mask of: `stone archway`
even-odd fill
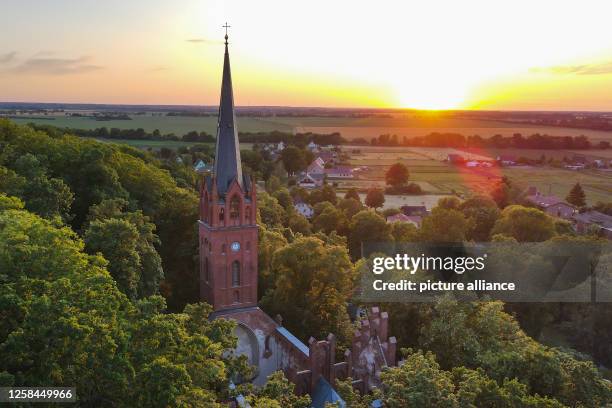
[[[243,355],[247,357],[249,364],[256,368],[253,377],[249,379],[244,379],[245,381],[249,381],[256,377],[259,373],[260,353],[258,340],[252,329],[243,323],[238,322],[234,330],[234,334],[238,340],[236,349],[234,350],[234,354],[238,356]]]

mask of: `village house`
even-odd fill
[[[612,216],[596,211],[586,211],[588,212],[574,214],[572,218],[575,223],[575,228],[578,233],[583,234],[593,230],[597,231],[599,235],[612,240]]]
[[[336,167],[323,169],[328,178],[333,179],[335,178],[350,179],[354,178],[353,169],[349,167],[344,166],[340,166]]]
[[[311,174],[324,174],[325,172],[325,163],[322,158],[318,157],[307,167],[306,173]]]
[[[315,153],[319,151],[319,146],[313,141],[312,141],[307,145],[307,149],[312,152]]]
[[[537,188],[531,186],[526,197],[526,200],[543,211],[552,216],[566,219],[570,219],[576,211],[575,207],[553,195],[544,195],[539,192]]]
[[[313,188],[317,188],[322,186],[325,178],[325,173],[315,173],[311,174],[306,172],[299,175],[297,182],[297,186],[309,189]]]
[[[312,206],[302,200],[302,199],[298,197],[294,199],[294,207],[297,212],[298,213],[305,217],[309,219],[314,215],[314,210]]]
[[[392,215],[387,217],[386,219],[387,223],[400,222],[405,222],[410,223],[414,225],[418,228],[420,227],[422,220],[422,216],[414,215],[409,216],[402,213],[397,213],[399,214]]]

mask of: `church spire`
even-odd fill
[[[223,26],[226,30],[225,39],[225,50],[223,72],[216,141],[216,151],[214,169],[214,174],[217,185],[218,192],[223,196],[235,178],[243,189],[243,179],[241,165],[240,151],[234,106],[231,73],[228,46],[227,23]]]

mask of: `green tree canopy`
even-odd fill
[[[59,227],[27,211],[16,209],[4,209],[0,214],[0,303],[2,307],[0,329],[0,364],[3,382],[28,386],[76,386],[80,404],[87,406],[128,406],[147,407],[210,406],[226,397],[229,378],[235,374],[247,374],[249,370],[243,358],[235,359],[224,353],[236,346],[236,338],[232,335],[233,323],[223,320],[209,321],[210,306],[200,304],[188,306],[182,314],[164,314],[165,304],[163,298],[156,296],[133,303],[119,290],[105,267],[106,262],[98,256],[90,256],[83,252],[84,244],[68,227]]]
[[[404,164],[400,163],[395,163],[389,167],[385,175],[385,180],[387,185],[394,187],[400,187],[404,185],[408,182],[409,178],[409,173],[408,169]]]
[[[540,210],[533,208],[529,208],[517,205],[512,205],[507,207],[501,212],[501,216],[495,223],[491,235],[500,234],[515,238],[518,242],[539,242],[547,240],[555,235],[555,226],[552,218]]]
[[[361,256],[361,247],[362,243],[367,241],[378,242],[387,242],[393,240],[390,226],[383,217],[370,210],[363,210],[355,215],[350,221],[348,241],[350,253],[354,260]]]
[[[347,199],[354,199],[360,202],[361,202],[361,200],[358,192],[355,188],[351,188],[346,191],[344,198]]]
[[[577,207],[586,207],[586,196],[583,189],[581,185],[577,182],[572,188],[568,194],[566,198],[567,202]]]
[[[447,209],[439,207],[435,207],[432,211],[430,215],[423,218],[420,230],[421,240],[428,242],[461,242],[465,240],[467,232],[469,228],[469,223],[460,211],[453,209]]]
[[[311,336],[321,339],[332,333],[345,341],[349,335],[350,325],[347,310],[347,302],[352,292],[355,278],[355,273],[345,247],[328,245],[316,237],[300,237],[274,253],[272,264],[272,280],[275,286],[268,291],[262,300],[263,307],[271,315],[280,314],[289,330],[304,341]]]
[[[377,188],[373,188],[368,191],[365,200],[365,205],[371,208],[375,209],[383,206],[385,201],[385,196],[383,190]]]

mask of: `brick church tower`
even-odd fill
[[[202,300],[212,305],[215,312],[224,310],[239,309],[257,305],[257,251],[258,231],[256,221],[256,192],[253,180],[242,173],[238,134],[235,117],[227,33],[225,39],[225,51],[220,102],[216,140],[216,151],[213,174],[205,177],[200,187],[199,245],[200,249],[200,296]]]

